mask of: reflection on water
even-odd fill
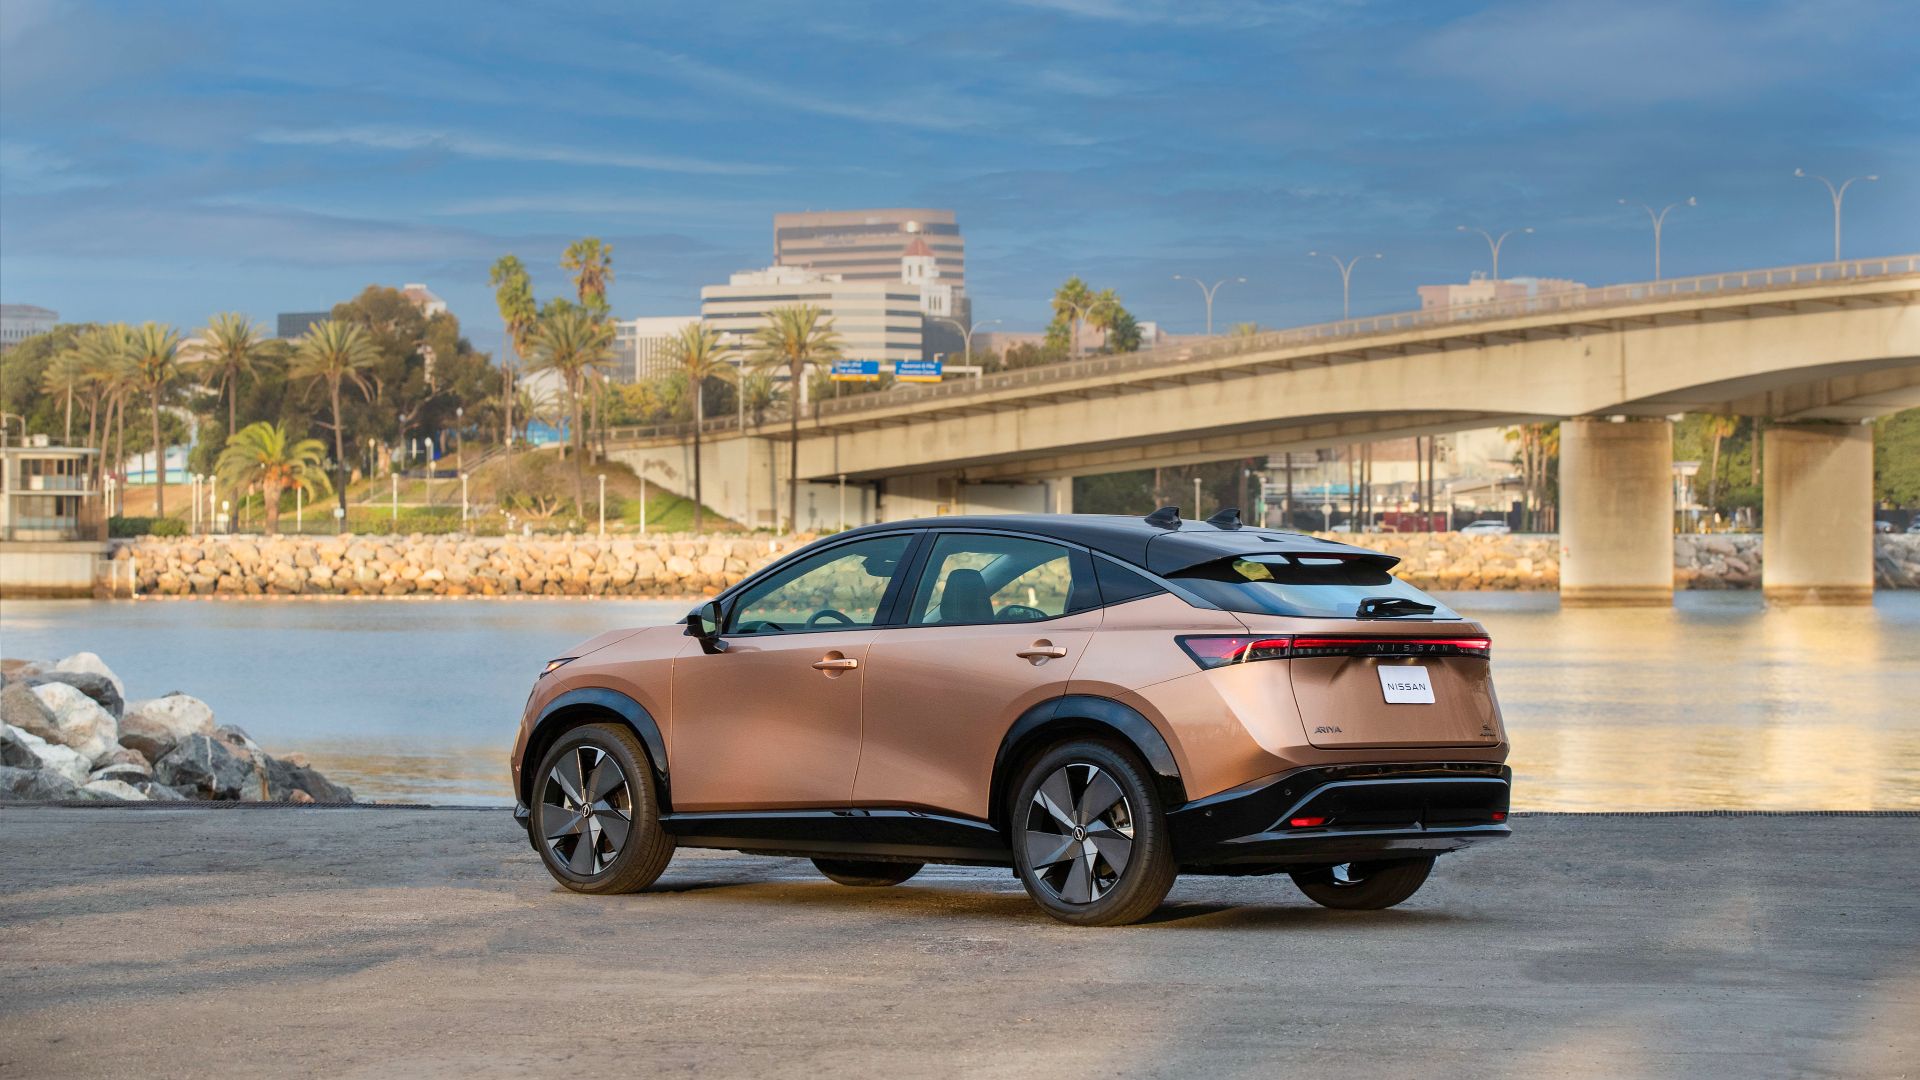
[[[1767,608],[1756,593],[1688,593],[1671,609],[1562,611],[1551,593],[1457,593],[1445,602],[1492,629],[1497,682],[1514,748],[1517,808],[1546,810],[1746,808],[1915,809],[1920,801],[1920,593],[1882,593],[1871,608]],[[273,602],[7,602],[0,610],[0,651],[10,656],[55,656],[86,648],[102,654],[139,698],[178,688],[210,701],[222,721],[240,724],[271,750],[299,750],[365,798],[462,804],[508,800],[505,759],[525,694],[541,664],[571,644],[608,628],[669,622],[685,612],[686,602],[547,600],[391,601],[294,600]]]

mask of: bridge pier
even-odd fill
[[[1861,604],[1872,602],[1874,579],[1873,546],[1873,443],[1871,426],[1861,423],[1774,424],[1764,430],[1762,584],[1765,598],[1792,603]]]
[[[1057,514],[1070,514],[1074,512],[1073,485],[1073,478],[1069,476],[1046,479],[1047,493],[1046,512]]]
[[[1673,588],[1673,551],[1672,424],[1664,420],[1638,420],[1616,423],[1600,418],[1582,417],[1563,421],[1560,431],[1560,593],[1563,606],[1653,606],[1671,604]]]

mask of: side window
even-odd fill
[[[1107,606],[1166,591],[1162,587],[1130,568],[1104,557],[1096,558],[1097,575],[1103,603]]]
[[[729,632],[739,634],[765,634],[822,631],[873,626],[890,582],[909,545],[908,536],[889,536],[842,545],[795,562],[744,592],[734,606]]]
[[[949,533],[937,536],[916,591],[909,619],[911,625],[952,625],[1036,621],[1099,606],[1089,558],[1081,553],[1055,543],[1016,537]]]

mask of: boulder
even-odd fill
[[[186,736],[168,753],[154,762],[154,779],[193,797],[208,800],[232,800],[246,798],[260,799],[260,781],[251,760],[234,752],[228,744],[209,735],[196,733]]]
[[[42,769],[25,769],[0,765],[0,800],[43,802],[83,799],[88,797],[68,778],[50,770]]]
[[[81,786],[80,791],[85,795],[90,795],[98,798],[131,801],[147,801],[147,796],[135,787],[119,779],[100,779],[91,781]]]
[[[131,784],[152,780],[151,768],[127,764],[110,764],[95,770],[89,774],[88,783],[103,780],[116,780]]]
[[[304,760],[280,759],[267,755],[262,755],[267,777],[268,797],[276,801],[347,803],[355,801],[353,794],[346,786],[333,783],[316,770],[306,765]],[[308,797],[304,800],[298,797],[304,794]]]
[[[135,767],[149,775],[151,774],[151,763],[141,752],[120,745],[103,758],[95,762],[96,769],[117,765],[125,765]]]
[[[33,763],[21,767],[54,772],[76,785],[86,782],[91,769],[91,761],[76,751],[60,743],[52,742],[18,728],[8,728],[8,740],[16,747],[11,753],[16,756],[22,747],[33,757]]]
[[[115,692],[123,701],[125,697],[125,687],[123,682],[104,662],[98,655],[91,652],[78,652],[60,660],[52,667],[55,672],[90,674],[104,677],[112,684]]]
[[[264,753],[263,749],[241,728],[236,725],[219,725],[213,732],[214,737],[223,741],[243,756],[258,756]]]
[[[124,700],[115,682],[106,676],[87,672],[50,671],[28,678],[28,684],[34,686],[57,682],[73,686],[94,701],[117,721],[124,714]]]
[[[149,801],[186,801],[189,797],[173,788],[152,780],[145,780],[133,784]]]
[[[164,697],[134,702],[128,709],[120,727],[120,744],[143,754],[149,761],[157,762],[189,735],[211,736],[215,729],[213,710],[203,702],[186,694],[175,692]]]
[[[60,682],[50,682],[32,687],[32,691],[53,714],[59,742],[84,755],[90,761],[104,757],[118,745],[119,723],[93,699],[72,685]]]
[[[10,681],[0,692],[0,722],[25,731],[47,740],[57,740],[59,735],[53,713],[25,681]]]

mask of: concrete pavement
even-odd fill
[[[1401,909],[1343,914],[1314,907],[1283,878],[1184,878],[1154,923],[1111,930],[1070,929],[1042,917],[1004,871],[931,867],[903,887],[859,891],[826,883],[805,862],[683,851],[652,893],[591,899],[556,889],[503,810],[0,808],[0,1077],[544,1075],[1004,1076],[1705,1077],[1920,1077],[1920,816],[1519,816],[1514,840],[1442,859],[1427,887]]]

